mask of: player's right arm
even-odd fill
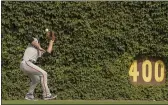
[[[40,44],[35,41],[34,38],[30,37],[29,36],[28,40],[31,45],[40,50],[45,52],[46,51],[42,48],[41,48]]]

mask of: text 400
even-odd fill
[[[152,67],[153,69],[152,64],[149,60],[146,60],[142,62],[142,78],[144,81],[145,82],[151,82],[152,78],[152,71],[153,73],[152,69]],[[155,72],[153,77],[155,78],[156,82],[162,82],[164,79],[164,74],[165,76],[164,71],[165,67],[164,63],[160,60],[159,60],[155,62],[154,67],[155,68],[154,71]],[[135,60],[132,64],[129,71],[129,76],[132,76],[133,78],[133,82],[137,82],[137,79],[139,75],[139,71],[137,69],[137,60]],[[161,68],[159,71],[159,64]],[[159,73],[160,71],[160,75],[159,77]],[[148,71],[148,76],[147,74]],[[148,66],[148,70],[147,68]]]

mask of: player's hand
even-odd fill
[[[39,50],[43,52],[46,52],[43,48],[39,47]]]

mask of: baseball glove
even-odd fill
[[[50,40],[55,41],[56,38],[53,31],[49,31],[51,32],[47,32],[47,38]]]

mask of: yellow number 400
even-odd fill
[[[142,73],[142,78],[144,81],[145,82],[151,82],[152,78],[152,71],[153,73],[152,68],[152,63],[148,60],[146,60],[142,62],[142,71],[141,69]],[[154,72],[153,74],[155,75],[153,75],[157,83],[158,82],[162,82],[164,78],[165,74],[164,73],[165,66],[163,62],[160,60],[159,60],[155,62],[154,67]],[[135,60],[132,64],[129,71],[129,76],[132,76],[133,77],[132,81],[133,79],[133,82],[137,82],[138,80],[138,76],[140,76],[139,73],[137,66],[138,64],[137,65],[137,60]],[[159,71],[159,64],[161,68],[160,69]],[[148,76],[147,74],[148,71]],[[160,73],[160,77],[159,75]]]

